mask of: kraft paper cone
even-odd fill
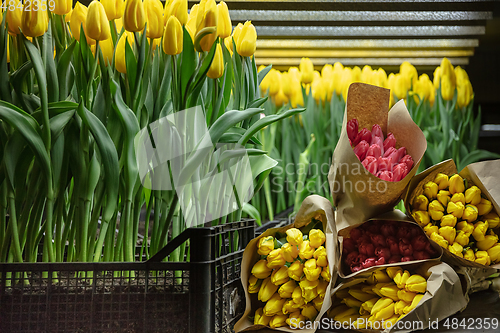
[[[420,264],[427,262],[440,261],[443,254],[443,249],[436,243],[427,237],[423,229],[422,232],[430,242],[432,247],[437,253],[434,258],[422,260],[417,260],[406,262],[401,262],[377,266],[366,268],[354,273],[350,272],[343,262],[343,239],[350,234],[350,230],[359,226],[363,223],[346,228],[338,232],[339,236],[339,249],[340,259],[338,263],[338,268],[337,268],[339,276],[346,279],[362,276],[369,276],[372,272],[380,269],[383,267],[400,266]],[[371,219],[365,222],[377,220],[395,221],[399,222],[410,223],[419,227],[418,224],[409,219],[405,214],[398,210],[394,210],[394,211],[386,213],[378,217]]]
[[[399,321],[412,323],[419,322],[423,326],[418,329],[423,329],[428,328],[430,323],[437,320],[440,321],[466,308],[468,302],[464,295],[460,279],[456,272],[450,266],[445,263],[438,263],[427,269],[427,274],[430,275],[427,279],[427,290],[423,297],[417,306]],[[356,277],[338,285],[332,292],[332,300],[336,292],[347,287],[366,281],[367,277]],[[355,331],[364,332],[382,332],[386,333],[393,332],[399,332],[403,333],[415,331],[411,329],[400,329],[395,326],[384,330],[366,329],[358,329]],[[417,271],[420,265],[415,264],[406,266],[400,265],[403,269],[410,271],[413,275]],[[381,269],[388,266],[379,266],[378,269]]]
[[[487,161],[471,164],[463,169],[459,174],[460,176],[468,181],[468,186],[476,185],[492,204],[497,214],[500,212],[500,186],[498,186],[498,176],[500,173],[500,160]],[[423,194],[423,185],[430,181],[433,181],[438,173],[442,173],[449,176],[458,173],[457,168],[453,160],[449,159],[429,168],[416,176],[410,182],[404,201],[407,214],[411,219],[411,204],[417,196]],[[457,256],[452,253],[447,249],[443,249],[443,260],[449,264],[456,267],[465,267],[478,268],[474,271],[477,279],[483,278],[492,274],[490,269],[500,269],[500,263],[488,266],[473,262]]]
[[[409,182],[416,172],[427,146],[425,137],[421,130],[413,121],[402,99],[388,112],[390,91],[386,89],[361,83],[353,83],[349,88],[341,135],[334,152],[331,166],[328,178],[334,204],[337,208],[337,230],[341,230],[352,225],[356,225],[373,217],[392,210],[395,204],[399,201]],[[370,130],[375,123],[380,125],[385,137],[392,132],[396,139],[397,148],[404,146],[414,161],[414,165],[405,178],[398,182],[389,182],[380,179],[366,170],[355,154],[349,142],[346,129],[347,120],[358,119],[359,129],[366,128]]]
[[[259,325],[255,325],[248,317],[253,315],[258,308],[263,306],[261,302],[257,300],[257,294],[248,294],[248,280],[251,274],[251,270],[253,266],[260,258],[257,252],[257,247],[259,239],[266,236],[273,235],[277,232],[284,232],[293,227],[300,228],[310,223],[313,218],[322,222],[326,237],[326,248],[331,277],[331,281],[327,288],[324,302],[316,320],[319,321],[322,316],[330,307],[330,300],[331,290],[336,281],[337,273],[335,268],[338,260],[337,235],[335,228],[334,216],[330,201],[317,195],[311,195],[304,200],[300,208],[293,224],[281,228],[277,228],[266,230],[263,234],[249,242],[244,252],[241,267],[241,280],[245,294],[246,308],[242,318],[235,324],[234,328],[235,332],[252,331],[263,329],[270,331],[271,329],[265,326]],[[288,327],[289,326],[273,329],[277,331],[290,332],[298,332],[296,331],[311,333],[316,330],[304,330],[292,329]]]

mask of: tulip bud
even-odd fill
[[[126,74],[127,72],[125,55],[126,45],[127,42],[132,46],[134,42],[134,36],[132,33],[125,31],[121,36],[117,43],[115,51],[115,66],[117,70],[121,73]]]
[[[271,316],[267,316],[263,314],[263,308],[260,308],[256,310],[254,318],[254,325],[261,325],[268,326],[270,321],[272,318]]]
[[[166,14],[167,18],[166,16],[167,21],[170,16],[174,16],[178,19],[181,24],[182,25],[186,25],[188,21],[188,1],[186,0],[173,0],[168,6],[168,10]]]
[[[477,242],[477,246],[479,250],[486,251],[488,250],[496,244],[497,244],[498,240],[498,236],[493,233],[494,234],[486,235],[484,239],[485,240],[479,241]]]
[[[147,37],[154,39],[163,37],[164,28],[163,9],[162,4],[160,0],[144,0],[144,6],[147,17],[146,33]]]
[[[317,267],[318,266],[324,267],[328,266],[328,262],[326,250],[323,246],[321,246],[317,248],[314,253],[313,256],[316,260]]]
[[[446,214],[448,215],[444,215],[441,219],[441,226],[446,226],[455,227],[455,226],[457,222],[457,218],[454,216],[450,214]]]
[[[216,79],[221,78],[224,72],[224,61],[222,52],[222,48],[220,44],[217,44],[215,55],[211,65],[207,74],[208,78]]]
[[[403,289],[405,286],[407,281],[410,276],[410,274],[406,269],[404,272],[402,271],[397,272],[393,279],[396,284],[399,287],[397,288]]]
[[[281,251],[283,256],[287,262],[294,262],[298,255],[298,250],[297,246],[293,245],[290,244],[290,243],[286,243],[281,247],[282,251]],[[274,239],[273,241],[273,247],[274,245]]]
[[[355,288],[355,285],[354,287],[348,288],[348,293],[357,300],[363,302],[365,302],[373,298],[373,293],[367,293],[359,289]]]
[[[324,296],[319,295],[312,301],[313,305],[318,312],[321,310],[324,300]]]
[[[296,261],[292,263],[292,264],[288,269],[288,276],[296,281],[300,281],[301,277],[303,273],[303,265],[300,261]]]
[[[272,328],[276,328],[286,326],[286,319],[288,319],[288,315],[281,314],[277,314],[272,317],[269,323],[269,327]]]
[[[482,221],[483,220],[488,223],[489,228],[495,228],[499,225],[500,221],[500,217],[494,212],[490,212],[482,217]]]
[[[302,296],[305,302],[307,303],[314,299],[314,298],[318,296],[318,293],[317,288],[319,284],[319,280],[310,281],[305,279],[299,282],[299,284],[302,292]]]
[[[456,229],[452,227],[448,226],[444,226],[444,227],[439,228],[439,235],[441,235],[449,244],[453,244],[454,241],[456,236]]]
[[[470,203],[472,205],[476,205],[480,203],[481,199],[481,191],[477,186],[473,186],[471,187],[465,191],[465,197],[466,203]]]
[[[86,33],[88,37],[98,41],[105,40],[111,37],[110,28],[107,16],[103,6],[100,2],[94,0],[89,4],[86,22]]]
[[[405,308],[411,305],[411,300],[412,302],[413,298],[409,301],[401,300],[396,303],[395,304],[394,310],[395,314],[400,315],[404,314],[404,308]]]
[[[469,236],[463,231],[459,231],[456,236],[454,241],[463,246],[467,246],[465,245],[469,244]]]
[[[500,244],[496,243],[498,244],[496,244],[487,250],[487,252],[492,262],[496,262],[500,261]]]
[[[382,297],[376,302],[372,308],[371,313],[373,315],[374,315],[376,320],[384,320],[393,316],[394,314],[394,303],[392,299],[387,297]]]
[[[372,298],[368,300],[367,300],[361,305],[360,312],[362,314],[366,314],[371,313],[371,311],[376,302],[380,299],[378,298]]]
[[[451,200],[448,204],[447,208],[447,212],[458,218],[461,218],[465,209],[465,206],[460,202],[451,202]]]
[[[438,189],[438,185],[434,182],[430,181],[431,182],[427,182],[424,186],[424,194],[429,200],[433,200],[437,198]]]
[[[217,5],[218,11],[218,18],[217,33],[219,37],[224,38],[225,38],[231,35],[232,25],[227,5],[224,1],[222,1]]]
[[[183,49],[183,36],[182,27],[179,21],[175,16],[171,16],[168,20],[166,26],[164,30],[163,41],[163,50],[166,54],[171,55],[176,55],[181,53]]]
[[[416,292],[412,292],[404,289],[402,289],[397,292],[397,294],[398,298],[403,301],[409,304],[411,304],[411,303],[413,299],[417,294]]]
[[[441,94],[444,100],[450,101],[453,99],[455,87],[452,82],[450,77],[447,75],[443,75],[441,78]]]
[[[387,283],[392,281],[392,279],[385,270],[377,270],[372,273],[372,275],[378,283]]]
[[[467,221],[471,223],[477,220],[478,214],[478,209],[474,206],[470,204],[467,204],[465,208],[462,217],[462,219]]]
[[[280,248],[272,250],[268,255],[267,258],[267,264],[268,268],[272,269],[276,268],[280,268],[280,267],[285,265],[286,261],[283,256],[281,252],[281,248]]]
[[[459,257],[463,257],[463,246],[459,244],[459,243],[455,241],[454,243],[448,246],[448,250],[453,254],[458,256]]]
[[[263,237],[259,239],[258,244],[258,249],[257,253],[260,255],[268,255],[273,249],[274,251],[274,237],[272,236],[266,236],[268,237]]]
[[[325,242],[326,238],[325,234],[321,230],[317,229],[311,229],[309,233],[309,241],[311,246],[315,248],[319,248]]]
[[[271,276],[271,282],[276,285],[278,286],[283,284],[288,281],[289,281],[288,271],[288,267],[284,266],[282,266],[282,267],[278,269],[278,268],[274,270]]]
[[[489,256],[487,251],[477,251],[475,254],[476,257],[475,262],[480,264],[488,266],[491,264],[491,260]]]
[[[427,197],[424,195],[420,195],[415,198],[412,206],[414,211],[415,210],[426,211],[428,208],[429,201]]]
[[[444,207],[447,207],[448,203],[451,201],[450,198],[450,193],[449,191],[441,190],[438,192],[437,199]]]
[[[425,295],[421,294],[419,294],[415,296],[410,305],[410,306],[405,307],[403,311],[406,315],[408,313],[416,307],[419,303],[423,297]]]
[[[343,303],[352,308],[357,308],[361,307],[362,302],[354,298],[354,297],[349,296],[347,297],[342,299],[342,303]]]
[[[250,293],[258,293],[260,289],[262,281],[252,274],[249,278],[249,282],[248,291]]]
[[[460,202],[464,205],[465,205],[465,198],[464,193],[455,193],[451,198],[451,200],[450,201],[455,203]]]
[[[440,221],[444,214],[444,208],[438,200],[433,200],[429,205],[429,214],[432,219],[438,221]]]
[[[267,261],[265,260],[259,260],[253,267],[251,271],[251,273],[257,277],[259,279],[264,279],[270,276],[271,274],[272,269],[268,268],[267,265]]]
[[[477,206],[478,211],[478,215],[482,216],[490,213],[493,207],[491,202],[489,200],[485,199],[481,199],[480,203]]]
[[[143,30],[147,20],[143,2],[140,0],[126,0],[125,5],[123,16],[123,25],[126,30],[132,32],[138,32]]]
[[[12,35],[16,35],[20,33],[20,29],[22,24],[23,6],[21,2],[17,0],[13,0],[13,7],[10,1],[6,3],[4,2],[1,4],[5,7],[7,7],[6,12],[6,22],[8,26],[8,32]]]
[[[282,309],[282,313],[285,314],[287,314],[295,312],[302,306],[297,304],[292,300],[294,299],[288,299],[284,304]],[[300,292],[300,288],[298,286],[299,290]]]
[[[58,0],[60,1],[55,1],[54,6],[52,12],[59,15],[63,15],[67,14],[71,11],[73,2],[70,0]],[[0,18],[1,20],[1,16],[0,14]]]
[[[269,299],[263,309],[263,314],[267,316],[273,316],[277,314],[282,314],[282,309],[286,299],[283,299],[276,293]]]
[[[299,286],[295,288],[292,294],[292,299],[295,304],[300,304],[299,308],[305,304],[305,301],[302,295],[302,288]]]
[[[386,270],[387,275],[392,279],[394,279],[394,278],[398,273],[402,273],[403,272],[401,268],[402,267],[396,266],[390,266],[392,267],[387,267]]]
[[[286,323],[292,328],[298,328],[303,326],[306,320],[306,318],[299,312],[301,311],[295,311],[289,315],[288,319],[286,319]]]
[[[300,81],[305,84],[309,84],[313,81],[314,75],[314,66],[312,62],[309,58],[305,58],[303,57],[300,62],[299,69],[300,67],[301,76]]]
[[[456,174],[449,179],[449,190],[452,195],[456,193],[463,193],[465,190],[464,181],[462,177],[460,175]]]
[[[37,6],[31,4],[30,2],[25,2],[21,18],[21,28],[25,36],[33,37],[37,37],[43,35],[47,31],[48,27],[48,19],[47,10],[43,10],[39,7],[37,10],[33,9]]]
[[[457,222],[456,229],[462,231],[468,236],[470,236],[474,230],[474,225],[465,221],[462,221],[458,223]]]
[[[315,251],[315,247],[314,249],[310,244],[310,241],[306,240],[299,245],[299,257],[304,260],[312,258],[313,255]]]
[[[302,309],[301,313],[304,317],[312,321],[314,321],[314,320],[318,314],[318,312],[314,306],[313,304],[308,304]]]
[[[394,284],[390,284],[383,286],[380,290],[380,294],[385,297],[388,297],[397,302],[399,299],[399,298],[397,294],[400,289]]]
[[[438,189],[441,190],[445,190],[449,185],[449,178],[446,174],[440,173],[438,173],[435,178],[434,181],[438,186]]]
[[[486,232],[488,228],[488,226],[487,222],[478,221],[474,226],[474,230],[472,233],[472,235],[476,241],[483,241],[485,238]]]
[[[321,276],[324,280],[329,282],[331,278],[331,275],[329,270],[329,266],[325,266],[327,267],[323,267],[321,274]]]
[[[245,57],[251,57],[255,53],[256,49],[257,34],[254,25],[250,21],[246,21],[238,37],[238,41],[236,45],[236,49],[238,54]]]
[[[415,220],[420,226],[424,226],[428,225],[430,221],[430,217],[428,212],[426,211],[414,211],[412,214],[412,215]]]
[[[269,278],[264,279],[261,285],[261,287],[258,293],[258,300],[263,301],[261,302],[266,302],[273,297],[278,289],[278,286],[274,285],[271,281],[271,277],[267,277]],[[275,295],[279,296],[279,293]]]
[[[280,297],[285,298],[291,298],[292,296],[292,294],[297,285],[296,284],[294,280],[289,280],[289,281],[281,285],[278,290]]]
[[[426,234],[426,235],[430,237],[431,235],[435,233],[438,234],[439,227],[435,225],[429,224],[424,227],[424,231]]]
[[[104,8],[108,19],[109,21],[121,18],[123,16],[124,8],[124,1],[122,0],[100,0],[100,1]]]
[[[303,236],[302,232],[298,229],[294,228],[291,228],[286,231],[287,236],[286,238],[287,242],[293,245],[300,245],[303,241]]]
[[[474,251],[470,248],[468,249],[467,249],[464,255],[464,258],[470,261],[475,261],[476,258],[475,255]]]

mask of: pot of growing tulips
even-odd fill
[[[258,98],[258,85],[265,75],[258,75],[253,55],[257,36],[251,21],[232,32],[228,8],[223,2],[203,1],[188,12],[188,1],[174,0],[165,6],[158,0],[92,1],[88,7],[78,2],[72,9],[71,2],[49,1],[46,9],[25,8],[17,1],[2,13],[0,31],[0,76],[5,79],[0,84],[0,133],[1,137],[0,192],[0,252],[2,288],[2,307],[31,306],[16,299],[7,299],[5,294],[24,285],[41,286],[42,292],[50,289],[53,283],[70,291],[75,282],[94,287],[99,279],[116,278],[116,284],[143,283],[150,266],[154,283],[168,284],[161,276],[167,277],[173,286],[183,285],[187,272],[177,264],[195,257],[188,239],[189,227],[202,225],[183,209],[174,183],[168,188],[155,188],[140,177],[137,137],[155,123],[197,105],[213,145],[239,143],[248,157],[254,189],[258,189],[276,163],[262,147],[255,134],[263,127],[302,111],[296,108],[273,116],[259,117],[266,98]],[[200,155],[182,154],[182,173],[200,179],[208,174],[217,172],[217,166],[201,170],[192,167]],[[214,226],[234,222],[229,229],[247,228],[246,222],[238,222],[249,209],[242,201],[232,213],[213,221]],[[74,329],[93,330],[88,325],[99,325],[105,319],[74,321]],[[40,314],[37,318],[50,318],[51,305],[29,310]],[[158,149],[177,151],[181,147],[171,147],[170,142],[157,142]],[[24,331],[7,320],[1,320],[9,332]],[[160,268],[168,263],[147,263],[157,254],[155,261],[176,262],[172,269]],[[208,322],[200,331],[215,327],[211,314],[203,313]],[[173,172],[168,163],[166,176],[155,174],[156,179],[165,181]],[[241,246],[242,238],[236,237],[231,242],[233,251]],[[126,303],[130,313],[143,305]],[[139,311],[131,320],[148,321]],[[131,325],[124,319],[117,321],[121,328]],[[125,262],[126,266],[113,266],[110,261]],[[41,260],[43,265],[21,266]],[[179,317],[182,325],[195,325]],[[214,292],[207,296],[215,305]],[[218,157],[213,149],[207,158]],[[66,266],[51,266],[64,262],[72,262]],[[45,322],[41,320],[35,324],[45,328]],[[146,213],[145,221],[140,220],[143,209]],[[219,329],[226,325],[220,317]],[[75,316],[67,314],[67,323]],[[20,314],[29,312],[19,307]]]

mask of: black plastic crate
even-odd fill
[[[0,263],[0,332],[164,332],[231,332],[234,324],[244,311],[244,296],[240,280],[240,268],[244,248],[254,236],[254,220],[246,220],[212,227],[200,228],[189,228],[174,239],[148,261],[124,263]],[[189,239],[190,262],[161,262],[174,250]],[[136,277],[128,277],[133,271]]]
[[[262,224],[262,225],[255,228],[255,236],[258,236],[265,232],[268,229],[273,228],[277,228],[285,226],[289,224],[293,223],[294,219],[292,218],[276,218],[275,220],[269,221]]]

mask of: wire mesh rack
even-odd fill
[[[231,332],[232,326],[244,311],[243,292],[239,279],[241,262],[244,249],[254,235],[254,220],[246,220],[212,227],[187,229],[149,260],[141,262],[113,263],[0,263],[0,332],[188,332]],[[190,262],[164,262],[170,253],[189,239]]]

